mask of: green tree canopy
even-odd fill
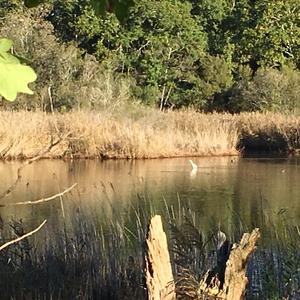
[[[279,67],[288,62],[299,63],[300,45],[300,6],[298,0],[275,0],[271,1],[265,0],[258,0],[254,1],[238,1],[232,12],[225,21],[224,29],[230,32],[232,42],[235,46],[234,61],[241,63],[248,63],[255,69],[261,66]]]

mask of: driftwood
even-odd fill
[[[147,237],[146,242],[147,249],[146,260],[146,282],[148,293],[148,300],[175,300],[176,298],[174,281],[171,266],[169,253],[167,245],[167,238],[162,226],[161,216],[155,215],[151,220],[149,225]]]
[[[14,203],[0,204],[0,207],[14,206],[27,205],[32,205],[39,204],[53,200],[59,197],[61,198],[63,195],[69,192],[75,187],[77,186],[77,183],[74,183],[74,184],[62,192],[56,194],[49,197],[40,199],[38,200],[30,201],[16,202]]]
[[[224,277],[224,283],[219,281],[218,274],[212,278],[208,282],[209,272],[206,275],[201,281],[199,291],[200,299],[218,299],[235,300],[239,300],[243,299],[248,281],[246,274],[247,263],[249,259],[251,254],[255,251],[256,247],[257,240],[259,239],[260,235],[259,229],[254,229],[251,234],[247,233],[244,234],[239,244],[237,245],[233,245],[228,258],[226,265]]]

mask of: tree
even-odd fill
[[[249,64],[255,72],[258,67],[264,66],[275,67],[279,67],[289,62],[299,63],[300,55],[300,28],[299,24],[300,16],[300,11],[299,2],[294,0],[276,0],[272,1],[262,0],[250,1],[240,0],[233,10],[232,14],[225,20],[224,29],[230,32],[232,42],[235,46],[234,61]]]
[[[166,105],[174,105],[178,106],[194,103],[198,98],[201,103],[198,91],[199,81],[198,74],[199,62],[203,60],[205,56],[207,45],[206,35],[202,28],[193,17],[190,12],[192,8],[191,4],[187,2],[166,0],[158,2],[154,0],[147,1],[139,0],[130,8],[128,16],[121,25],[114,15],[108,14],[105,18],[97,16],[87,1],[70,1],[67,9],[64,1],[57,1],[54,7],[52,21],[55,25],[58,32],[64,32],[68,33],[65,37],[68,41],[76,36],[76,41],[90,53],[94,54],[102,63],[108,62],[114,66],[117,71],[130,75],[136,82],[134,90],[136,96],[148,103],[157,103],[162,107]],[[68,18],[69,22],[62,22]]]
[[[124,43],[121,45],[127,59],[125,67],[136,80],[139,87],[151,87],[157,89],[157,98],[152,100],[160,104],[161,108],[167,105],[173,105],[178,106],[195,103],[200,103],[202,99],[198,93],[199,79],[197,74],[200,66],[200,62],[204,59],[207,46],[207,38],[205,33],[202,28],[190,14],[191,8],[191,4],[178,1],[160,1],[159,9],[155,0],[148,1],[142,0],[137,3],[132,9],[129,17],[123,28]]]

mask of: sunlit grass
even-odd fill
[[[40,112],[0,112],[0,157],[4,159],[29,158],[39,155],[50,158],[70,157],[75,158],[153,158],[170,157],[235,155],[239,153],[238,147],[253,150],[293,151],[300,148],[300,117],[269,113],[264,114],[256,113],[246,113],[238,115],[224,114],[202,114],[191,110],[162,112],[152,109],[131,105],[114,112],[98,112],[76,111],[63,114],[47,114]],[[60,141],[47,153],[50,144]]]
[[[41,112],[0,112],[0,156],[5,159],[12,158],[24,158],[31,157],[41,154],[49,147],[50,141],[60,140],[57,146],[53,147],[46,157],[56,158],[60,157],[143,158],[215,155],[230,155],[237,154],[236,146],[238,139],[238,133],[234,121],[230,120],[228,115],[213,114],[209,115],[201,114],[191,111],[164,113],[149,109],[139,111],[121,112],[115,113],[101,112],[97,113],[91,112],[72,112],[65,114],[45,114]]]

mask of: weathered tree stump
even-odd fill
[[[146,242],[147,249],[146,260],[146,283],[148,291],[148,300],[176,300],[175,287],[170,260],[170,258],[167,243],[167,238],[162,226],[161,216],[155,215],[151,220],[149,225],[147,237]]]
[[[258,238],[259,240],[260,234],[259,229],[255,228],[250,235],[250,233],[245,233],[242,238],[239,244],[233,246],[228,259],[226,263],[226,267],[225,271],[224,282],[222,288],[219,280],[216,276],[211,279],[210,282],[207,282],[208,274],[201,280],[200,285],[199,292],[200,298],[207,299],[218,299],[235,300],[239,300],[243,299],[248,281],[246,274],[247,263],[251,255],[255,251]]]
[[[234,244],[232,248],[224,233],[222,244],[219,248],[221,256],[218,260],[218,265],[213,272],[209,271],[200,282],[199,288],[197,292],[196,299],[215,300],[240,300],[244,297],[248,280],[246,276],[247,266],[248,261],[251,255],[255,251],[257,241],[260,237],[259,229],[255,229],[250,233],[245,233],[242,238],[239,244]],[[165,232],[163,230],[161,216],[156,216],[151,219],[149,226],[146,243],[147,247],[146,262],[146,282],[149,300],[176,300],[175,286],[174,282]]]

